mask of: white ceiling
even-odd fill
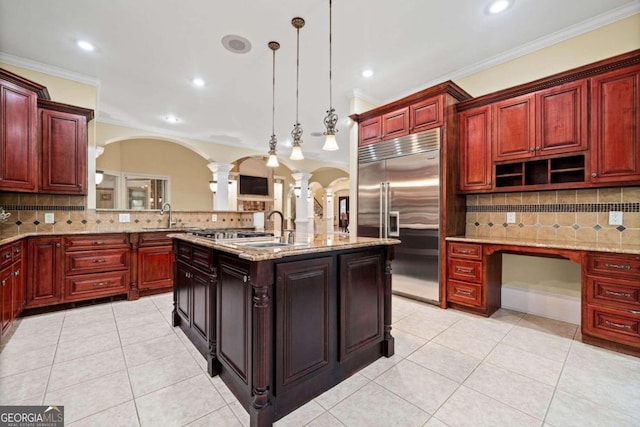
[[[281,157],[289,155],[290,133],[295,121],[295,30],[290,23],[292,17],[301,15],[307,24],[300,32],[300,122],[304,130],[303,151],[308,158],[346,165],[347,161],[349,99],[355,94],[375,104],[388,102],[445,80],[459,78],[483,67],[496,57],[507,58],[577,34],[640,11],[640,0],[517,0],[504,14],[489,16],[485,11],[490,0],[333,0],[333,102],[340,119],[338,139],[341,147],[338,152],[322,152],[322,121],[328,106],[328,0],[244,0],[224,1],[202,0],[0,0],[0,49],[0,60],[13,56],[93,78],[100,82],[97,120],[173,135],[267,151],[271,128],[271,51],[266,44],[273,39],[282,45],[276,56],[276,133]],[[225,50],[220,41],[227,33],[246,37],[252,44],[251,52],[240,55]],[[78,39],[88,40],[96,46],[95,52],[83,52],[74,45]],[[196,75],[207,81],[205,88],[194,88],[189,81]],[[172,113],[182,120],[177,124],[165,123],[164,118]],[[367,80],[360,73],[370,67],[375,75]]]

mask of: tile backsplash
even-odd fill
[[[503,237],[569,241],[640,245],[640,187],[622,187],[618,188],[587,189],[552,191],[485,194],[467,196],[466,237]],[[623,211],[623,225],[609,225],[609,211]],[[515,223],[506,223],[507,212],[515,212],[516,218]]]
[[[168,223],[168,214],[160,215],[158,211],[144,211],[92,210],[86,209],[86,196],[39,195],[12,193],[0,193],[0,206],[12,214],[6,222],[0,225],[0,237],[8,237],[18,234],[32,232],[104,231],[118,231],[157,227],[166,227]],[[177,223],[177,227],[222,228],[253,228],[253,212],[212,212],[173,211],[173,218]],[[119,213],[130,213],[130,223],[119,223]],[[54,213],[55,224],[46,224],[44,219],[45,213]],[[217,213],[217,221],[212,221],[212,213]]]

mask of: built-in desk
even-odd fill
[[[601,346],[640,357],[640,245],[622,245],[540,240],[451,237],[447,239],[447,276],[444,282],[446,287],[441,303],[444,308],[454,308],[490,317],[501,306],[502,264],[502,253],[569,259],[581,266],[581,327],[583,342]]]

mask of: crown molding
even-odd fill
[[[20,57],[3,52],[0,52],[0,61],[11,65],[28,69],[73,81],[98,87],[100,86],[100,79],[92,77],[46,64]]]
[[[430,87],[445,81],[450,80],[454,81],[499,65],[561,42],[618,21],[640,13],[640,0],[636,0],[627,5],[614,9],[574,25],[562,29],[546,36],[542,37],[520,46],[472,65],[447,74],[405,92],[400,97],[413,93],[425,87]],[[388,102],[398,99],[397,95]]]

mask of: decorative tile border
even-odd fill
[[[467,212],[606,212],[610,211],[633,212],[640,212],[640,203],[568,203],[564,204],[520,204],[498,205],[467,205]]]
[[[2,207],[7,211],[84,211],[86,210],[84,205],[75,206],[69,205],[18,205],[8,204]]]

